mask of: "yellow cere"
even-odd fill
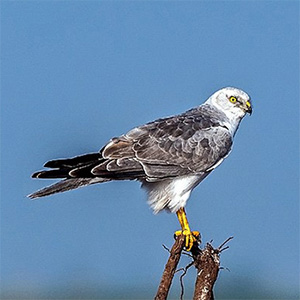
[[[246,101],[246,105],[249,107],[251,107],[251,103],[248,101]]]

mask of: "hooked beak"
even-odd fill
[[[245,111],[250,114],[249,115],[253,114],[252,113],[252,106],[250,101],[246,101],[246,105],[245,109],[247,109]]]

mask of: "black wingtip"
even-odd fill
[[[69,177],[68,176],[68,169],[53,169],[55,170],[51,170],[39,171],[37,172],[32,175],[32,178],[47,179],[65,178]]]
[[[61,165],[60,161],[58,160],[51,160],[47,162],[44,164],[44,167],[51,168],[56,168]]]
[[[42,172],[39,171],[34,173],[31,175],[31,178],[39,178],[39,174]]]
[[[56,172],[57,174],[57,170],[52,170],[48,171],[40,171],[36,172],[30,176],[33,178],[43,179],[46,178],[59,178],[61,177],[54,176],[52,175],[53,171],[56,171],[55,174]]]
[[[57,159],[51,160],[45,163],[43,167],[50,168],[59,168],[70,167],[74,168],[84,164],[87,163],[94,162],[92,161],[97,161],[102,158],[101,154],[98,152],[96,153],[90,153],[70,158],[64,159]]]

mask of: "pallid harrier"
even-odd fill
[[[113,138],[97,153],[93,153],[66,159],[51,160],[43,166],[52,169],[33,173],[32,178],[62,178],[63,180],[29,195],[30,198],[36,198],[70,190],[83,186],[115,180],[138,180],[147,191],[149,204],[156,213],[165,209],[177,214],[182,230],[176,232],[177,236],[182,233],[186,236],[185,246],[188,251],[197,240],[199,233],[195,231],[191,231],[187,220],[184,208],[192,190],[213,170],[227,157],[232,147],[233,139],[240,122],[246,113],[252,114],[252,108],[250,98],[244,91],[231,87],[226,87],[216,92],[201,105],[182,114],[157,120],[135,128],[123,135]]]

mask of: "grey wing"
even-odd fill
[[[232,138],[227,128],[221,125],[218,120],[223,118],[206,108],[200,106],[181,115],[158,120],[136,128],[124,135],[113,139],[97,153],[87,154],[72,158],[48,161],[44,166],[51,169],[35,172],[31,177],[38,178],[63,178],[64,180],[30,195],[31,198],[40,197],[64,191],[91,184],[113,180],[137,180],[153,182],[184,175],[201,175],[202,179],[229,154],[232,143]]]
[[[232,138],[227,128],[221,126],[218,122],[200,114],[190,113],[169,118],[161,119],[136,128],[121,137],[112,139],[110,143],[102,149],[102,155],[108,162],[104,169],[112,168],[110,170],[114,172],[122,171],[127,167],[129,172],[143,171],[144,177],[147,181],[152,181],[191,174],[198,174],[210,171],[227,156],[231,148],[232,142]],[[92,173],[97,176],[101,176],[104,166],[103,164],[93,168]]]

